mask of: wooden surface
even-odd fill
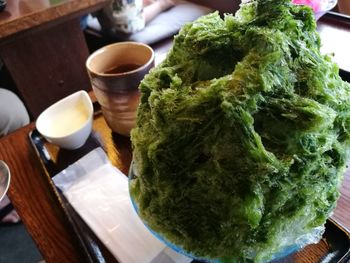
[[[350,169],[349,167],[345,174],[343,183],[342,187],[340,191],[341,195],[338,201],[337,206],[333,215],[332,214],[332,218],[342,226],[350,233]]]
[[[50,183],[46,178],[40,162],[31,146],[28,138],[28,134],[35,125],[31,124],[5,138],[0,139],[0,159],[4,160],[9,166],[11,173],[11,184],[8,194],[27,229],[47,262],[84,262],[83,254],[75,244],[75,238],[71,231],[58,202],[55,194],[52,190]]]
[[[28,137],[29,132],[33,130],[34,125],[33,123],[5,137],[0,139],[0,159],[5,161],[9,166],[11,173],[11,182],[8,194],[19,214],[28,231],[37,245],[46,262],[85,262],[82,250],[76,241],[76,237],[65,215],[59,202],[50,179],[47,175]],[[94,121],[93,130],[98,132],[98,138],[100,138],[109,157],[112,163],[123,172],[127,174],[131,160],[131,149],[129,139],[112,133],[105,123],[104,119],[101,117]],[[55,153],[55,160],[58,165],[67,164],[67,158],[74,161],[74,151],[61,151],[53,146],[50,150]]]
[[[350,44],[350,18],[341,20],[336,18],[335,16],[325,15],[318,22],[318,31],[320,35],[321,39],[322,46],[321,51],[326,54],[330,54],[333,56],[333,60],[338,64],[340,68],[350,73],[350,54],[349,50]]]
[[[7,1],[7,5],[4,11],[0,12],[0,37],[1,39],[37,26],[41,26],[46,23],[50,23],[53,21],[68,19],[71,17],[77,17],[96,10],[102,7],[106,4],[107,0],[53,0],[11,0]]]
[[[73,0],[15,0],[9,1],[5,11],[0,12],[0,56],[9,72],[32,118],[36,119],[41,112],[50,105],[62,98],[78,90],[91,90],[90,83],[85,66],[85,62],[89,53],[80,24],[80,19],[83,14],[87,14],[100,8],[107,4],[108,0],[91,0],[87,1]]]
[[[46,108],[58,100],[78,90],[90,90],[90,83],[85,66],[85,61],[89,54],[83,34],[80,28],[79,19],[75,19],[55,26],[54,30],[42,31],[36,31],[29,35],[22,37],[21,40],[8,42],[2,45],[0,49],[0,55],[16,84],[17,88],[21,94],[24,101],[34,119]]]

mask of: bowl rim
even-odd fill
[[[133,73],[141,71],[151,65],[155,59],[155,53],[152,47],[147,44],[139,42],[133,41],[124,41],[122,42],[118,42],[107,45],[100,48],[92,53],[87,59],[85,63],[85,65],[89,72],[93,73],[97,76],[109,77],[118,76],[123,76],[133,74]],[[136,69],[124,72],[118,73],[106,73],[98,72],[91,67],[92,61],[100,54],[104,52],[106,52],[106,50],[111,49],[117,46],[131,46],[129,45],[134,46],[141,47],[147,49],[150,53],[151,55],[147,62],[136,68]]]

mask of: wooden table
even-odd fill
[[[81,16],[97,10],[107,4],[109,0],[89,0],[85,1],[77,0],[12,0],[7,2],[7,6],[4,11],[0,12],[0,56],[11,75],[21,96],[34,119],[49,105],[75,91],[83,89],[90,90],[90,85],[85,66],[85,61],[89,54],[83,33],[80,26],[80,20]]]
[[[321,51],[326,54],[329,54],[333,55],[333,59],[339,66],[343,70],[350,74],[350,54],[349,50],[350,40],[350,18],[345,17],[333,12],[322,17],[318,22],[318,31],[320,35],[321,39],[322,46]]]
[[[46,262],[78,262],[76,263],[86,262],[85,254],[79,245],[75,235],[54,190],[51,180],[45,172],[43,166],[34,149],[28,137],[29,133],[36,126],[32,123],[3,138],[0,139],[0,159],[5,161],[8,165],[11,171],[11,182],[8,195],[16,209],[28,231],[37,245],[42,255]],[[128,138],[114,135],[107,126],[103,118],[95,120],[93,128],[100,131],[99,135],[108,143],[105,148],[113,164],[119,168],[125,173],[127,173],[131,158],[131,153],[130,142]],[[62,154],[56,148],[58,158],[61,156],[67,156],[67,152]]]
[[[4,160],[8,165],[11,171],[12,176],[11,183],[8,194],[24,223],[28,231],[36,243],[46,262],[84,262],[84,255],[85,255],[76,241],[76,237],[57,198],[57,194],[54,190],[51,180],[44,171],[43,166],[30,142],[28,135],[34,128],[34,122],[1,139],[0,140],[0,159]],[[131,159],[131,153],[130,142],[128,138],[113,134],[106,124],[104,118],[100,117],[95,119],[93,128],[102,140],[106,151],[113,165],[117,166],[123,173],[127,174]],[[338,205],[332,217],[336,222],[350,231],[350,169],[345,174],[345,178],[341,191],[341,196],[338,202]],[[63,155],[67,158],[68,152],[61,152],[56,149],[56,161],[58,164],[61,155],[61,164]],[[55,152],[55,148],[49,152]]]
[[[75,241],[76,237],[73,232],[62,208],[57,198],[57,194],[53,190],[53,186],[45,171],[32,146],[28,137],[29,132],[36,126],[32,123],[5,137],[0,139],[0,159],[4,160],[8,165],[12,174],[12,179],[8,194],[22,219],[24,224],[36,243],[46,262],[85,262],[84,254],[81,249]],[[122,171],[127,173],[131,158],[130,142],[127,138],[118,136],[112,133],[108,128],[103,118],[94,121],[94,130],[99,130],[101,137],[104,141],[108,141],[105,148],[112,163]],[[341,196],[332,218],[346,229],[350,231],[350,169],[346,171],[345,176],[341,190]]]

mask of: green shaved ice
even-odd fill
[[[321,55],[319,38],[312,10],[308,7],[292,5],[288,0],[257,0],[242,4],[236,15],[228,14],[222,20],[218,13],[212,13],[184,26],[174,40],[174,44],[165,61],[150,72],[141,83],[141,102],[138,110],[137,127],[132,131],[133,155],[137,177],[130,184],[131,196],[138,207],[140,216],[148,226],[168,240],[196,256],[220,260],[224,262],[265,262],[282,249],[296,243],[299,238],[321,229],[335,207],[348,155],[350,136],[350,85],[339,78],[338,69],[329,56]],[[309,238],[302,245],[313,241]]]

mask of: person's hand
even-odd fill
[[[176,0],[143,0],[145,5],[144,6],[144,14],[146,23],[148,23],[150,21],[159,14],[175,5],[175,1],[178,1]],[[148,5],[145,4],[147,3]]]
[[[155,5],[159,6],[162,11],[167,9],[175,5],[177,1],[178,0],[143,0],[143,2],[144,6]]]
[[[158,0],[143,0],[143,5],[146,6],[150,5],[157,1]]]
[[[160,3],[161,8],[163,11],[169,9],[169,8],[174,6],[176,1],[174,0],[159,0],[159,5]]]

